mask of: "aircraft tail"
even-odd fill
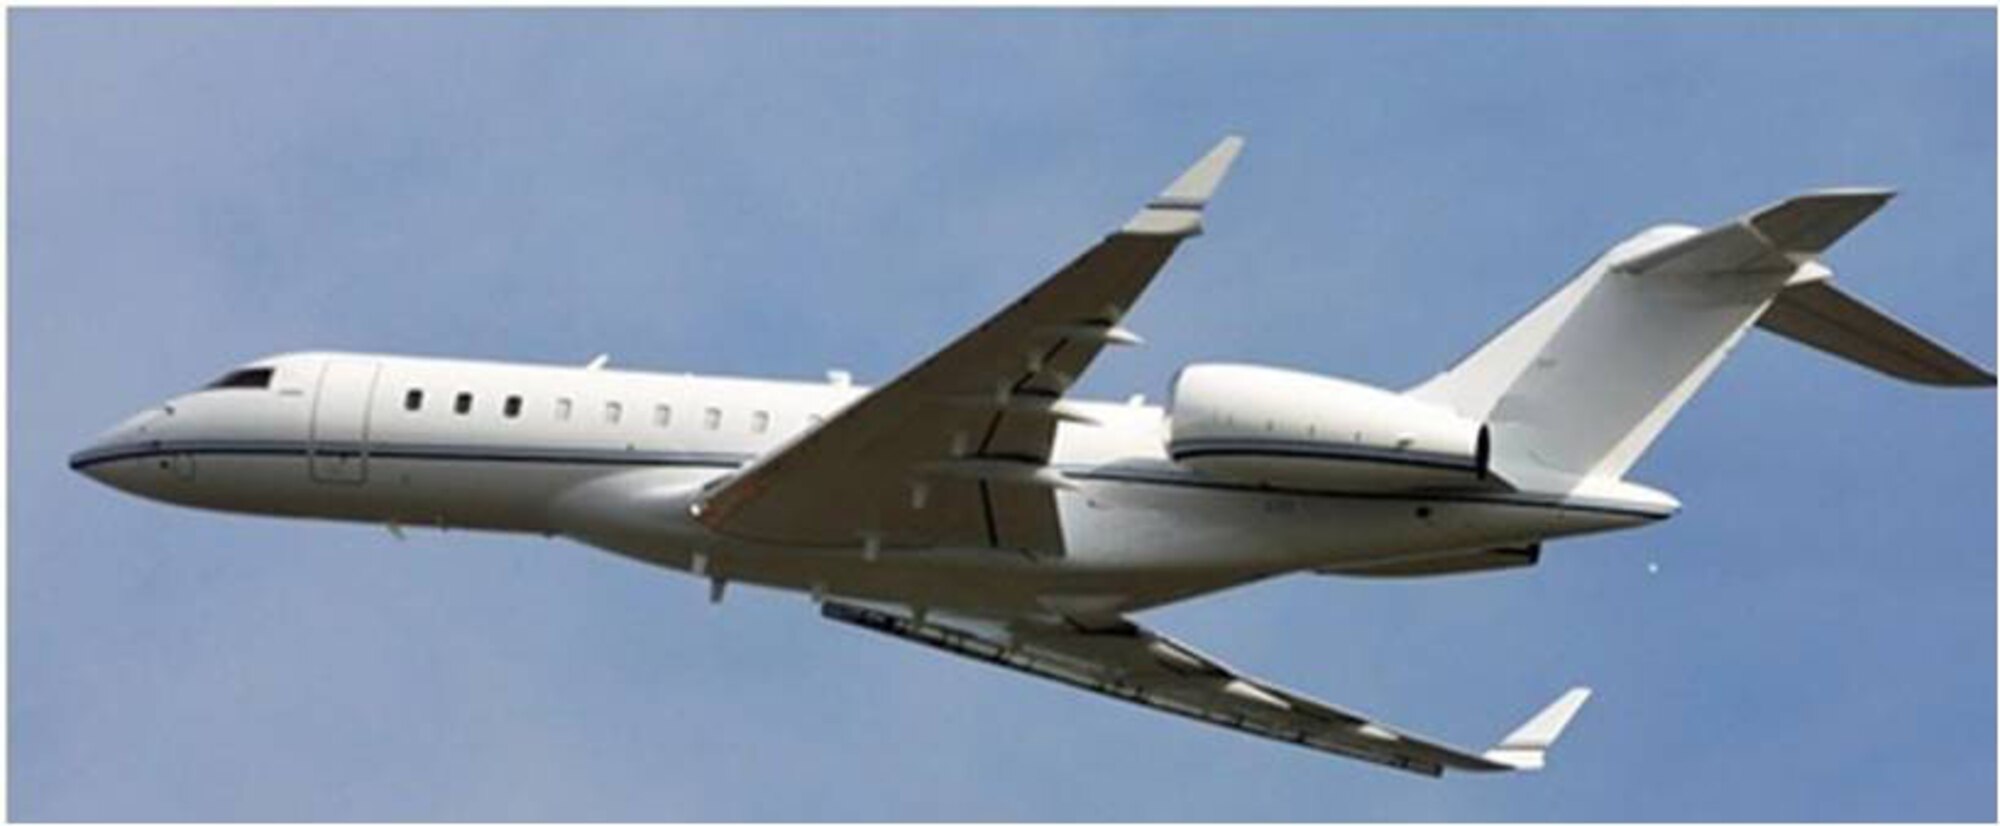
[[[1802,194],[1706,232],[1683,226],[1661,226],[1639,233],[1602,254],[1571,281],[1444,373],[1409,391],[1409,395],[1451,408],[1492,428],[1493,468],[1500,477],[1531,486],[1535,478],[1619,478],[1632,466],[1752,324],[1892,375],[1933,384],[1992,385],[1992,374],[1840,291],[1816,257],[1893,197],[1888,191],[1847,189]]]

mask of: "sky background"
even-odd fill
[[[1102,358],[1082,389],[1097,396],[1162,395],[1187,361],[1246,359],[1407,387],[1443,367],[1614,241],[1658,221],[1713,224],[1808,187],[1889,184],[1903,195],[1828,256],[1844,285],[1990,365],[1995,346],[1995,13],[1964,11],[491,12],[10,11],[10,815],[17,819],[1966,819],[1995,817],[1995,396],[1900,385],[1776,338],[1753,334],[1632,474],[1687,503],[1679,517],[1645,531],[1553,543],[1534,570],[1408,583],[1295,577],[1148,613],[1143,620],[1260,675],[1419,731],[1482,748],[1574,682],[1599,690],[1539,776],[1424,779],[1210,728],[821,621],[805,596],[738,587],[718,609],[698,581],[561,541],[290,522],[180,510],[118,494],[66,469],[64,456],[122,417],[268,352],[334,348],[580,364],[601,351],[625,367],[818,379],[830,367],[880,382],[989,313],[1108,231],[1225,132],[1250,141],[1201,238],[1182,250],[1129,321],[1151,344]]]

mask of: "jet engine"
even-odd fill
[[[1341,379],[1276,368],[1233,364],[1198,364],[1184,367],[1175,380],[1171,398],[1168,452],[1176,462],[1224,479],[1293,488],[1391,491],[1484,485],[1489,477],[1490,438],[1487,428],[1450,410],[1389,391]]]

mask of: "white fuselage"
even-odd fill
[[[137,415],[71,458],[72,466],[114,487],[170,503],[237,512],[566,536],[623,555],[721,580],[977,612],[1013,612],[1068,601],[1125,612],[1288,571],[1326,570],[1470,549],[1531,544],[1545,538],[1640,525],[1672,512],[1660,497],[1611,491],[1439,493],[1287,489],[1224,481],[1176,464],[1166,453],[1167,415],[1159,406],[1083,403],[1079,406],[1095,423],[1062,425],[1050,463],[1074,486],[1057,494],[1065,554],[1051,559],[991,548],[773,547],[713,533],[688,515],[694,493],[821,422],[865,391],[843,385],[342,353],[303,353],[268,358],[247,367],[270,370],[267,385],[203,389]]]

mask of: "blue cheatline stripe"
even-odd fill
[[[1167,449],[1175,460],[1231,456],[1346,461],[1460,471],[1475,473],[1479,470],[1477,457],[1425,451],[1400,450],[1359,445],[1346,445],[1286,439],[1190,439],[1171,442]]]
[[[685,466],[735,468],[752,458],[752,454],[685,451],[629,450],[614,448],[556,448],[447,444],[339,443],[312,444],[298,441],[219,440],[190,440],[141,443],[88,450],[72,455],[69,466],[77,470],[108,462],[178,454],[287,456],[368,454],[371,458],[632,466]]]
[[[1449,502],[1542,508],[1658,519],[1672,515],[1671,511],[1640,508],[1627,504],[1521,493],[1384,493],[1324,491],[1228,482],[1172,470],[1107,469],[1095,466],[1067,465],[1058,467],[1066,476],[1076,479],[1249,493],[1275,494],[1330,499],[1421,502]],[[734,470],[754,458],[753,454],[716,452],[430,444],[373,443],[364,447],[370,458],[642,467],[698,467]],[[300,441],[217,440],[187,440],[143,443],[85,450],[71,456],[70,467],[78,470],[109,462],[178,455],[293,456],[359,454],[364,446],[359,443],[334,443],[316,446]]]

